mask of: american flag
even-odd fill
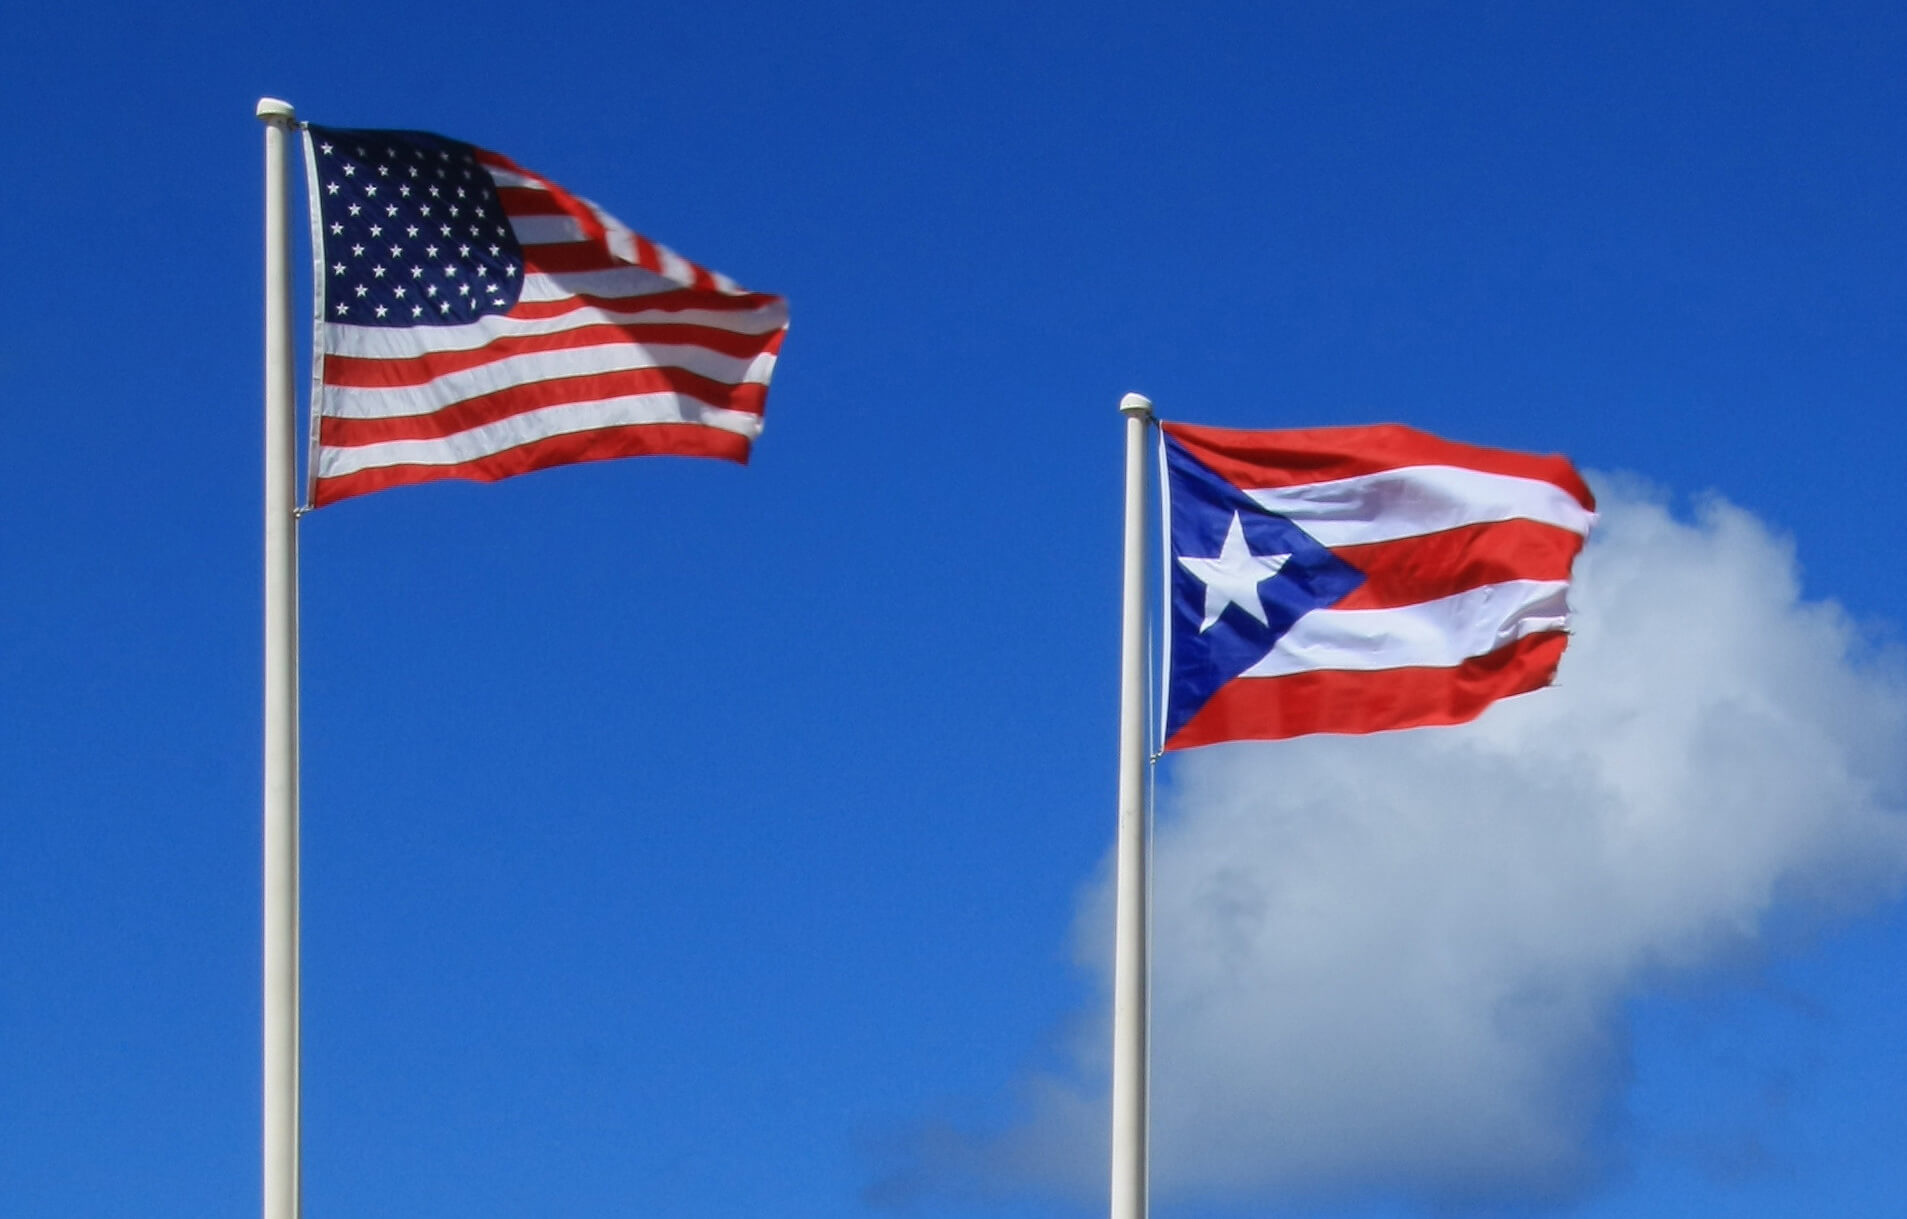
[[[430,133],[306,127],[306,146],[315,246],[320,256],[309,503],[314,507],[389,487],[449,478],[488,481],[565,463],[656,453],[745,460],[761,427],[766,391],[788,322],[785,301],[750,292],[631,231],[605,211],[496,153]]]

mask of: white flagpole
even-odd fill
[[[257,103],[256,116],[265,123],[264,488],[264,690],[262,1071],[262,1219],[298,1219],[300,1211],[299,998],[298,619],[289,216],[286,182],[286,147],[296,119],[292,105],[267,97]]]
[[[1147,792],[1146,617],[1145,613],[1147,468],[1146,451],[1153,417],[1151,401],[1138,394],[1126,394],[1119,405],[1126,418],[1126,458],[1121,665],[1113,1036],[1110,1219],[1146,1219],[1148,1207],[1148,1035]]]

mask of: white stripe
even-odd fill
[[[709,407],[668,392],[538,409],[442,438],[394,441],[351,447],[326,446],[320,453],[319,478],[335,478],[368,469],[407,464],[442,466],[466,463],[550,437],[619,426],[679,423],[701,425],[753,439],[761,431],[760,415]]]
[[[607,297],[626,297],[678,291],[682,286],[638,265],[586,272],[531,272],[525,275],[520,300],[529,301],[561,300],[580,295]]]
[[[542,182],[513,171],[494,166],[484,165],[483,168],[488,172],[499,188],[512,187],[540,190],[547,190]]]
[[[1314,610],[1300,618],[1263,660],[1244,672],[1246,677],[1270,677],[1315,670],[1373,671],[1409,667],[1450,668],[1472,657],[1484,655],[1530,633],[1567,628],[1566,581],[1510,581],[1408,606],[1362,610]]]
[[[669,324],[701,326],[736,334],[768,336],[787,325],[786,305],[778,301],[748,311],[639,309],[610,310],[592,306],[548,318],[517,318],[506,315],[487,315],[467,324],[447,326],[387,327],[327,323],[326,354],[356,358],[401,360],[428,352],[472,351],[504,337],[558,333],[598,324]]]
[[[768,383],[775,367],[775,355],[765,352],[751,359],[732,357],[693,346],[619,343],[573,350],[526,354],[447,374],[423,385],[371,388],[328,386],[324,390],[322,414],[343,418],[388,418],[427,414],[487,393],[551,379],[644,368],[681,368],[725,384]]]
[[[1548,481],[1439,465],[1405,467],[1338,480],[1247,492],[1257,503],[1288,518],[1327,548],[1395,540],[1468,525],[1522,518],[1547,523],[1586,535],[1595,517],[1574,496]]]
[[[695,265],[672,250],[653,243],[663,275],[684,286],[692,286],[695,280]]]
[[[567,215],[512,215],[507,218],[519,242],[524,245],[571,243],[593,240],[575,218]],[[635,262],[633,256],[624,261]]]
[[[635,265],[593,271],[531,272],[526,275],[520,299],[534,301],[562,299],[576,295],[615,297],[643,295],[680,290],[686,285]],[[748,291],[727,277],[711,272],[715,290],[727,295],[746,295]]]

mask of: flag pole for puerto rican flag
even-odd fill
[[[300,1209],[299,1020],[299,791],[297,529],[289,216],[286,146],[297,121],[291,104],[265,97],[257,103],[256,115],[265,124],[264,163],[264,463],[263,510],[264,671],[263,741],[262,1219],[298,1219]]]
[[[1125,395],[1119,406],[1126,419],[1126,454],[1118,779],[1110,1188],[1110,1219],[1146,1219],[1148,1204],[1148,844],[1147,771],[1151,764],[1147,729],[1146,578],[1147,450],[1154,422],[1151,401],[1136,393]]]

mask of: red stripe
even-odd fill
[[[1277,431],[1243,431],[1165,422],[1161,429],[1222,477],[1245,490],[1271,489],[1347,478],[1415,465],[1446,465],[1549,482],[1575,497],[1586,508],[1594,510],[1594,496],[1566,457],[1528,454],[1450,441],[1398,424]]]
[[[1270,678],[1239,678],[1225,685],[1164,745],[1169,751],[1235,740],[1275,740],[1320,733],[1359,734],[1422,726],[1459,724],[1474,719],[1495,700],[1538,689],[1550,683],[1568,638],[1562,631],[1539,632],[1451,668],[1410,668],[1373,671],[1321,670]]]
[[[637,238],[635,264],[609,250],[606,239],[526,244],[522,246],[526,270],[548,274],[583,273],[625,269],[635,265],[660,275],[664,274],[656,248],[644,239]],[[719,290],[715,276],[705,269],[677,256],[680,264],[690,275],[689,291],[716,294]]]
[[[509,157],[484,148],[472,146],[471,150],[473,157],[478,163],[491,168],[501,168],[511,172],[528,176],[522,168]]]
[[[326,355],[323,366],[324,384],[357,388],[389,388],[421,385],[449,374],[490,364],[509,357],[600,346],[676,345],[698,347],[744,359],[772,350],[780,332],[763,335],[740,334],[705,326],[674,323],[598,323],[547,334],[501,336],[478,348],[424,353],[401,359]]]
[[[611,254],[605,245],[590,240],[558,243],[526,244],[522,246],[526,271],[552,274],[594,272],[629,268],[632,264]]]
[[[395,465],[317,481],[312,495],[315,508],[360,495],[393,487],[442,480],[490,482],[532,471],[566,464],[639,456],[668,455],[717,458],[747,464],[750,441],[744,436],[693,424],[654,424],[611,428],[547,438],[472,462],[450,466]]]
[[[759,293],[729,294],[678,289],[648,294],[612,297],[586,294],[577,294],[550,301],[521,301],[511,308],[509,317],[539,319],[558,316],[588,308],[617,312],[641,310],[667,312],[702,310],[713,312],[748,312],[770,308],[781,301],[781,297]]]
[[[560,200],[548,191],[528,187],[498,186],[497,193],[501,204],[507,216],[556,215],[568,215]]]
[[[636,250],[638,266],[660,274],[661,264],[660,254],[654,243],[642,235],[632,233]]]
[[[1479,524],[1393,541],[1336,548],[1334,553],[1366,574],[1366,582],[1332,609],[1346,610],[1386,608],[1414,604],[1509,580],[1568,580],[1573,560],[1584,543],[1580,534],[1544,523],[1522,519]]]
[[[468,399],[428,414],[381,418],[320,417],[320,443],[327,447],[352,447],[398,440],[437,439],[545,407],[642,394],[672,392],[704,405],[761,415],[765,407],[766,386],[755,383],[728,385],[676,368],[630,370],[539,381]]]
[[[500,168],[540,184],[544,189],[540,192],[530,188],[499,186],[498,193],[506,214],[555,214],[568,215],[577,221],[586,237],[595,243],[602,243],[606,236],[604,227],[593,211],[563,188],[542,175],[526,169],[507,157],[487,150],[479,150],[475,156],[479,163],[491,168]]]

